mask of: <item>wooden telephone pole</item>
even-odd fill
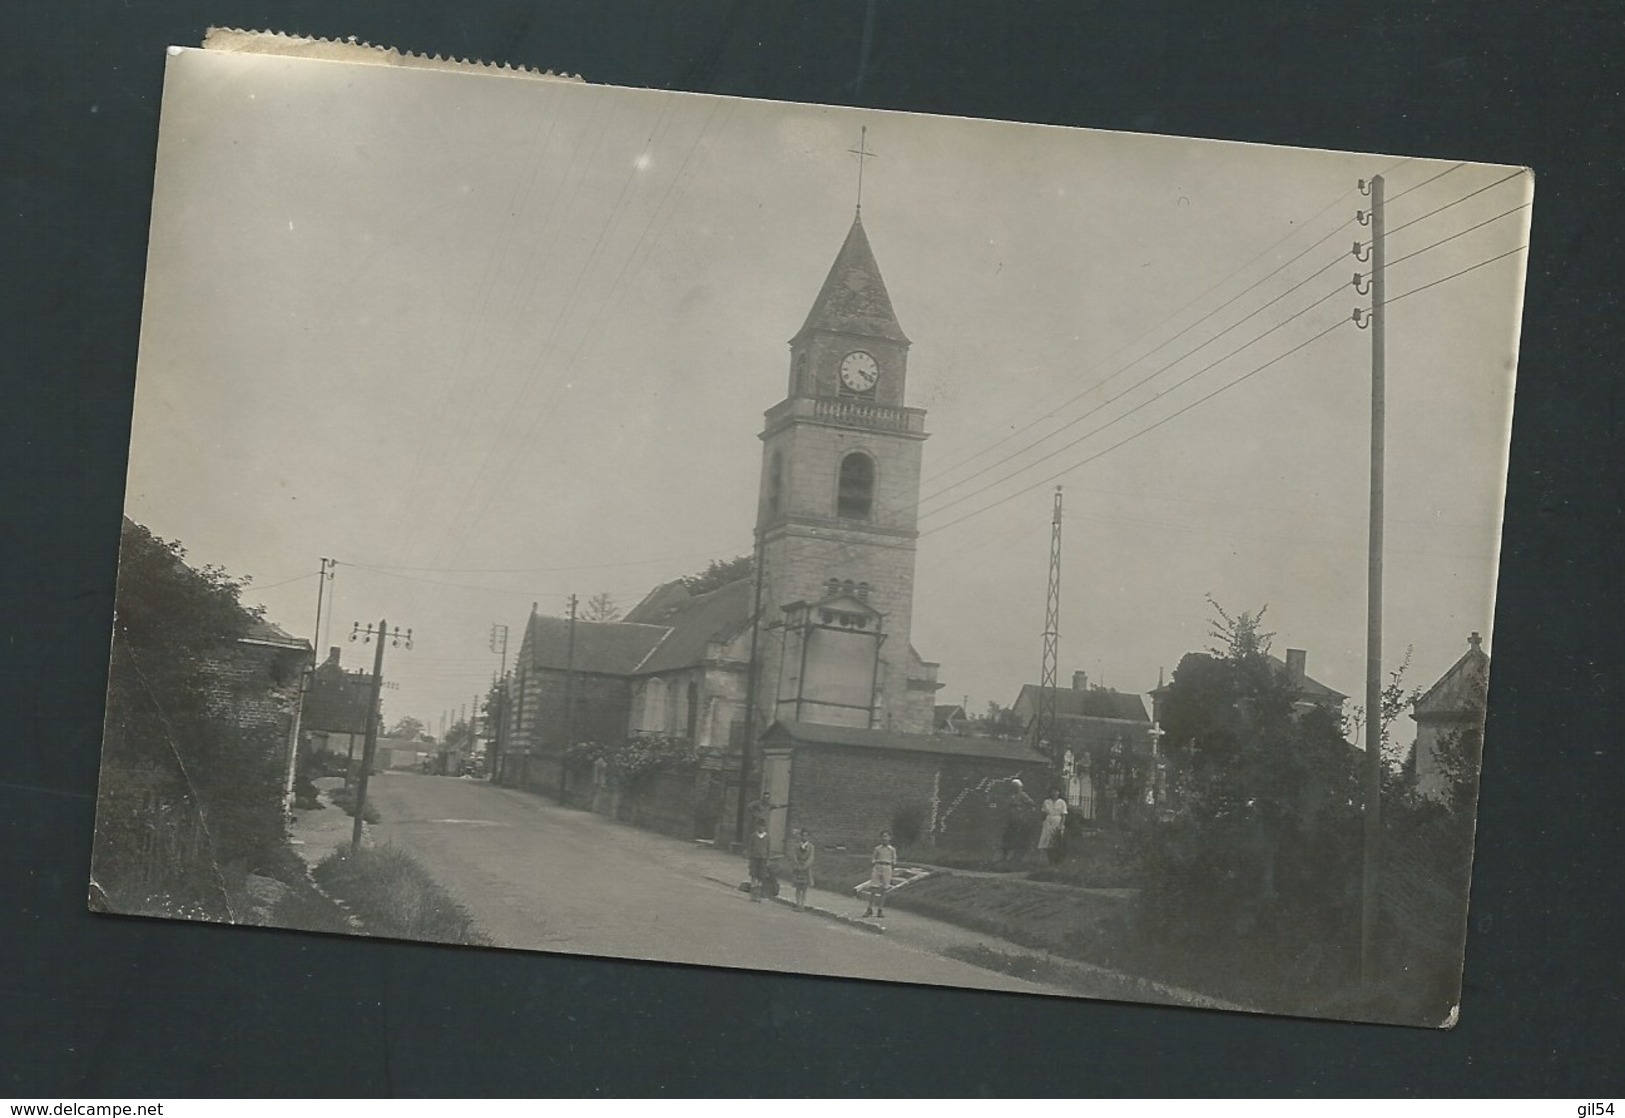
[[[1369,288],[1371,303],[1368,320],[1359,324],[1371,331],[1371,373],[1370,488],[1368,538],[1368,595],[1365,692],[1364,822],[1360,957],[1361,984],[1369,991],[1377,976],[1377,932],[1380,910],[1382,824],[1381,819],[1383,720],[1381,671],[1385,442],[1385,244],[1384,182],[1380,174],[1359,185],[1370,197],[1370,212],[1356,215],[1364,223],[1368,222],[1371,231]],[[1355,284],[1358,290],[1360,277],[1356,273]],[[1361,246],[1356,242],[1356,257]]]
[[[363,629],[359,622],[355,623],[350,640],[361,638],[365,644],[377,637],[362,762],[357,784],[352,841],[352,853],[357,852],[361,843],[370,770],[374,761],[378,736],[384,647],[387,638],[392,645],[410,650],[412,646],[412,629],[407,629],[404,633],[398,628],[391,633],[386,620],[381,619],[376,628],[370,626]]]

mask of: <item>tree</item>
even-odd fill
[[[986,714],[972,720],[973,733],[984,736],[1017,739],[1025,736],[1026,724],[1013,708],[1002,706],[994,701],[988,701]]]
[[[613,622],[621,616],[621,611],[610,594],[603,592],[589,598],[582,611],[581,616],[583,620],[598,622]]]
[[[281,801],[286,742],[271,728],[246,729],[229,715],[233,705],[267,697],[272,681],[226,670],[260,612],[241,605],[240,596],[248,582],[211,565],[195,569],[184,562],[185,549],[126,519],[122,532],[93,874],[100,889],[123,910],[138,910],[154,897],[168,898],[160,911],[232,918],[231,877],[266,864],[281,848],[284,836]]]
[[[1337,712],[1323,709],[1296,710],[1296,685],[1267,657],[1271,635],[1261,630],[1262,611],[1231,616],[1213,602],[1215,647],[1183,657],[1164,696],[1165,749],[1179,789],[1178,817],[1158,831],[1152,845],[1152,881],[1141,897],[1148,928],[1160,933],[1279,949],[1311,970],[1345,965],[1341,953],[1322,954],[1326,944],[1348,943],[1358,900],[1361,796],[1358,753],[1342,736]]]
[[[473,744],[473,728],[469,719],[465,718],[460,718],[448,728],[443,740],[443,745],[450,750],[471,751]]]
[[[411,741],[421,740],[426,736],[427,726],[423,722],[415,717],[408,715],[399,718],[392,724],[387,732],[386,736]]]
[[[712,560],[703,572],[683,577],[679,580],[691,595],[704,594],[754,574],[754,561],[751,555],[743,555],[724,561]]]

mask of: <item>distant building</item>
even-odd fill
[[[1293,686],[1295,710],[1300,713],[1313,709],[1321,709],[1340,715],[1348,696],[1310,677],[1306,672],[1307,652],[1301,649],[1287,649],[1285,660],[1267,652],[1264,657],[1276,672],[1285,674]],[[1164,684],[1151,692],[1153,719],[1160,724],[1170,684]]]
[[[371,673],[364,670],[348,671],[340,665],[340,647],[331,647],[328,656],[312,673],[303,698],[301,724],[301,749],[313,752],[324,750],[343,754],[357,763],[363,751],[371,692]]]
[[[1141,782],[1150,778],[1153,748],[1152,725],[1141,696],[1090,685],[1085,671],[1074,671],[1070,687],[1054,690],[1055,723],[1051,749],[1056,771],[1051,779],[1062,787],[1066,798],[1083,819],[1104,822],[1124,815],[1128,801],[1138,795]],[[1039,684],[1023,684],[1012,708],[1031,736],[1045,695]]]
[[[933,731],[939,734],[961,735],[968,732],[970,720],[963,705],[958,704],[940,705],[934,706]]]
[[[1448,774],[1440,768],[1440,751],[1455,738],[1482,731],[1487,694],[1489,657],[1482,649],[1480,633],[1472,632],[1468,639],[1468,649],[1434,684],[1415,701],[1411,717],[1417,724],[1417,733],[1407,760],[1414,773],[1418,790],[1423,795],[1439,801],[1447,800],[1450,792]]]
[[[782,819],[775,819],[775,838],[806,826],[821,845],[868,849],[881,829],[889,829],[905,848],[936,841],[938,831],[951,823],[951,811],[969,795],[984,799],[988,784],[1018,778],[1031,787],[1042,787],[1052,763],[1024,742],[978,737],[934,735],[794,722],[776,722],[762,737],[766,786],[775,804],[788,804]]]

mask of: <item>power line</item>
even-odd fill
[[[1006,455],[994,463],[975,472],[944,488],[928,494],[920,499],[921,506],[946,493],[966,484],[975,478],[999,466],[1016,458],[1040,445],[1044,442],[1058,434],[1075,426],[1079,423],[1102,410],[1106,407],[1120,399],[1125,395],[1146,384],[1157,376],[1198,352],[1217,339],[1274,304],[1312,281],[1320,275],[1324,273],[1338,262],[1335,258],[1315,273],[1296,284],[1242,318],[1233,323],[1224,330],[1184,353],[1183,355],[1164,365],[1154,372],[1142,378],[1129,388],[1076,417],[1057,429]],[[1441,239],[1414,251],[1406,256],[1399,259],[1401,260],[1409,259],[1437,247],[1441,244],[1445,243],[1474,230],[1526,207],[1528,202],[1520,206],[1504,212],[1495,217],[1479,223],[1468,229]],[[922,513],[922,517],[932,516],[963,501],[969,497],[985,491],[1001,482],[993,482],[965,495],[952,500]],[[1002,480],[1009,480],[1042,461],[1046,460],[1054,455],[1047,455],[1035,462],[1021,467],[1005,476]],[[1456,203],[1452,202],[1438,208],[1430,213],[1437,213]],[[1312,249],[1325,241],[1328,237],[1322,237],[1320,241],[1309,247]],[[1274,328],[1258,336],[1255,341],[1273,331]],[[1172,386],[1176,388],[1187,382],[1190,378]],[[1278,328],[1291,320],[1290,318],[1274,327]],[[1472,194],[1454,200],[1458,202],[1464,200]],[[1107,423],[1097,430],[1102,430],[1111,423]],[[1442,176],[1445,172],[1433,177],[1436,179]],[[1300,258],[1305,253],[1301,253],[1294,260]],[[1240,350],[1232,350],[1231,356]],[[1067,445],[1069,446],[1076,445],[1076,441]],[[1487,187],[1473,193],[1480,193]],[[1504,178],[1499,182],[1505,182],[1508,178]],[[1401,261],[1397,260],[1390,263],[1397,263]],[[1118,419],[1124,418],[1119,415]],[[1246,348],[1245,345],[1239,348]],[[1300,310],[1299,314],[1304,313]],[[1114,418],[1113,423],[1117,422]]]
[[[1521,169],[1453,200],[1386,231],[1388,235],[1392,235],[1440,213],[1524,174]]]
[[[1424,180],[1396,193],[1386,200],[1390,203],[1411,192],[1418,190],[1447,175],[1466,166],[1465,162],[1458,162],[1450,167]],[[1381,172],[1386,178],[1387,171]]]
[[[1249,293],[1273,276],[1289,267],[1347,225],[1347,219],[1329,233],[1228,300],[1127,364],[1122,369],[1073,397],[1057,408],[1004,435],[988,446],[941,469],[941,474],[946,474],[978,458],[1051,417],[1054,411],[1064,409],[1179,338]],[[1191,308],[1325,215],[1352,193],[1350,187],[1321,209],[1213,285],[1142,333],[1089,367],[1074,380],[1088,375]],[[1388,171],[1410,160],[1403,159],[1391,165]]]
[[[1349,319],[1341,319],[1289,350],[1215,390],[1104,449],[1093,454],[1019,490],[946,523],[937,526],[921,533],[922,537],[943,531],[1061,477],[1074,470],[1144,435],[1301,350],[1347,323]]]
[[[1168,392],[1174,391],[1325,303],[1345,290],[1347,283],[1340,283],[1321,297],[1213,361],[1207,364],[1160,392],[1085,434],[993,481],[922,514],[922,518],[941,514],[945,510],[1014,478],[1073,447],[1157,401]],[[1136,388],[1140,387],[1179,361],[1183,357],[1147,377],[1106,403],[1114,402]]]
[[[1476,224],[1405,255],[1387,262],[1389,266],[1393,266],[1422,254],[1519,211],[1530,207],[1533,203],[1525,202],[1488,219],[1481,221]]]
[[[1386,301],[1389,305],[1407,297],[1449,281],[1527,249],[1528,244],[1521,244],[1510,250],[1440,278],[1410,289],[1398,295],[1388,297]]]
[[[1056,473],[1040,479],[1005,497],[983,506],[955,519],[920,533],[921,538],[950,528],[1052,481],[1144,435],[1299,351],[1342,326],[1349,320],[1338,321],[1289,350],[1169,414],[1122,440],[1075,463]],[[1527,245],[1520,246],[1386,299],[1388,305],[1414,294],[1440,285],[1525,250]],[[1089,437],[1087,434],[1074,442],[1080,442]],[[1210,368],[1220,362],[1215,362],[1205,368]]]
[[[1343,258],[1339,257],[1330,261],[1316,272],[1300,281],[1224,329],[1160,367],[1122,391],[1069,421],[1053,431],[1019,448],[995,462],[967,476],[954,484],[928,494],[920,499],[921,506],[1022,455],[1095,414],[1184,361],[1245,322],[1316,279],[1338,263]],[[964,498],[957,498],[921,515],[931,515],[942,508],[950,507]],[[1269,330],[1257,337],[1266,336]]]

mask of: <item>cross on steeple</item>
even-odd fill
[[[848,149],[848,153],[854,155],[858,162],[857,193],[857,201],[856,210],[861,215],[861,206],[864,162],[867,158],[875,158],[877,154],[867,149],[866,144],[866,135],[867,129],[866,125],[860,128],[860,142],[857,148]]]

